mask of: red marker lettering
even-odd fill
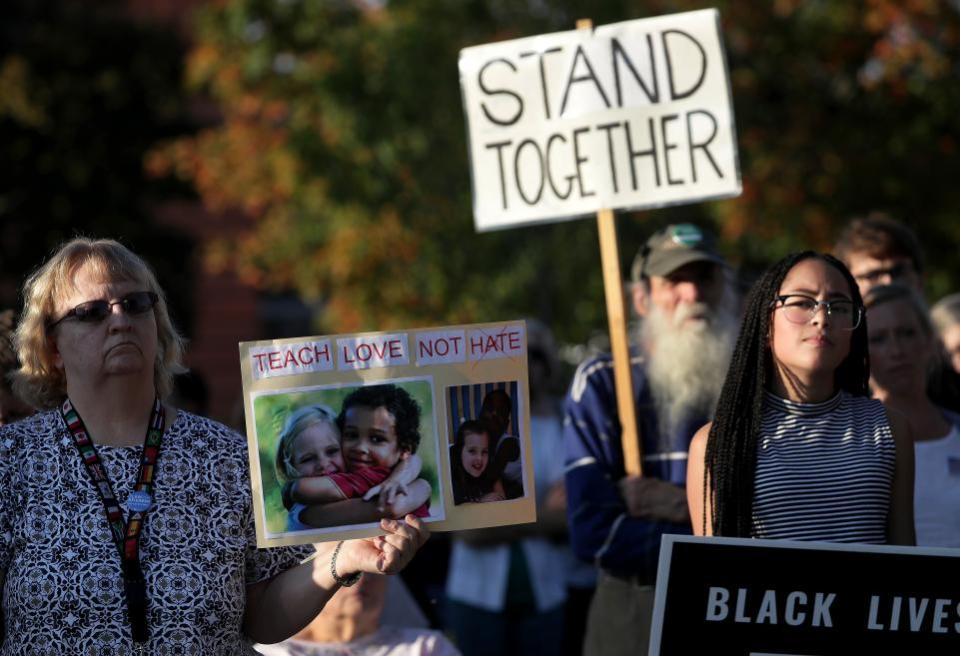
[[[372,353],[369,345],[365,344],[361,344],[356,347],[355,352],[357,359],[364,362],[368,362],[372,356]]]
[[[320,348],[314,345],[315,362],[319,362],[321,360],[328,362],[330,361],[329,345],[325,344]]]
[[[353,363],[357,361],[355,359],[351,359],[350,354],[348,348],[345,344],[342,350],[342,358],[345,363]]]
[[[418,358],[421,359],[425,356],[432,357],[434,353],[433,343],[429,342],[426,342],[422,340],[418,340]]]
[[[314,363],[315,361],[312,357],[313,350],[309,347],[305,346],[300,348],[297,352],[297,359],[300,365],[304,366],[309,365]]]
[[[402,344],[397,340],[394,339],[389,342],[389,353],[391,358],[401,358],[403,354]]]

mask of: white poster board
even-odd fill
[[[458,66],[469,137],[476,230],[485,231],[588,215],[602,209],[649,208],[739,195],[741,188],[730,87],[717,10],[710,9],[611,24],[591,30],[572,30],[462,49]]]
[[[302,337],[239,343],[253,496],[258,546],[267,547],[380,535],[379,519],[416,514],[435,531],[468,529],[536,521],[536,511],[527,391],[526,327],[520,321],[372,333]],[[393,503],[378,492],[401,468],[413,466],[412,473]]]

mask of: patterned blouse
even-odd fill
[[[92,484],[58,410],[0,428],[0,572],[6,573],[3,590],[4,638],[0,654],[90,654],[104,656],[132,653],[118,550],[111,537],[101,500]],[[181,411],[164,435],[155,477],[154,503],[141,534],[140,552],[148,596],[149,653],[157,655],[219,655],[256,654],[242,630],[246,587],[295,566],[314,551],[310,546],[264,550],[256,547],[246,442],[241,436],[216,422]],[[96,446],[125,514],[127,497],[136,480],[142,447]]]

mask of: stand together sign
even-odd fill
[[[475,223],[479,231],[587,215],[602,209],[655,207],[737,195],[741,189],[727,69],[716,10],[704,10],[606,25],[593,30],[576,30],[466,48],[460,53],[460,76],[470,143]]]

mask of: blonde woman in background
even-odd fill
[[[935,333],[923,301],[911,288],[898,285],[873,287],[863,300],[867,309],[871,366],[870,385],[875,397],[909,422],[915,450],[914,514],[917,544],[921,546],[960,547],[960,419],[960,415],[936,405],[927,392],[928,374],[937,370],[939,350]]]

